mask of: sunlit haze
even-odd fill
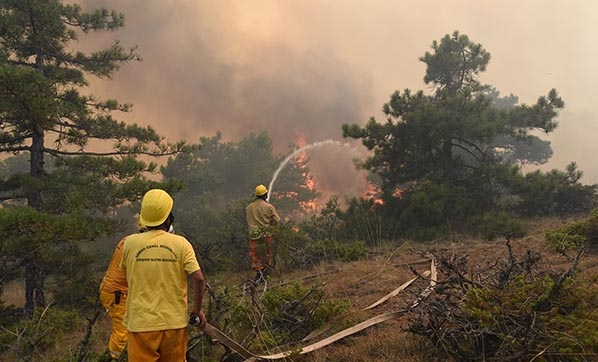
[[[515,94],[523,103],[531,103],[555,87],[567,105],[558,118],[559,126],[549,138],[554,151],[553,159],[541,169],[563,168],[575,160],[584,174],[583,183],[598,183],[598,171],[593,160],[598,149],[598,129],[595,88],[598,83],[598,2],[550,0],[464,1],[313,0],[287,1],[107,0],[83,1],[84,8],[103,6],[125,13],[127,27],[114,33],[86,36],[96,48],[118,39],[126,46],[136,46],[144,61],[123,66],[110,82],[93,82],[93,93],[134,104],[133,112],[125,118],[143,125],[152,125],[162,134],[173,140],[181,138],[195,144],[201,136],[212,137],[220,130],[225,140],[237,141],[250,133],[269,132],[277,154],[288,155],[299,138],[311,143],[330,139],[342,141],[340,126],[344,123],[364,124],[371,116],[383,121],[382,107],[392,92],[406,88],[414,90],[426,89],[423,80],[425,65],[417,59],[430,49],[431,43],[456,30],[484,46],[492,56],[487,72],[482,75],[482,82],[494,86],[504,95]],[[346,194],[359,193],[361,177],[353,170],[352,158],[363,154],[363,147],[354,142],[351,148],[328,146],[310,151],[312,173],[321,189]]]

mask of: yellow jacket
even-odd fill
[[[100,285],[100,292],[112,293],[116,291],[120,291],[126,295],[128,288],[125,271],[125,270],[120,268],[120,262],[121,264],[123,244],[124,244],[126,238],[122,238],[117,245],[114,251],[107,269]]]
[[[187,275],[199,270],[200,268],[192,246],[186,238],[160,230],[149,230],[143,233],[130,235],[124,245],[121,266],[126,272],[129,289],[124,323],[130,332],[141,332],[183,328],[187,326],[188,320]]]
[[[274,206],[261,198],[256,198],[253,202],[246,207],[246,219],[248,226],[249,237],[252,239],[258,239],[270,235],[267,229],[271,226],[278,225],[281,219],[278,212]]]

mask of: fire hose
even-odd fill
[[[430,276],[430,284],[408,308],[398,310],[382,314],[368,319],[322,340],[298,349],[291,350],[269,355],[257,355],[251,352],[211,324],[207,323],[203,331],[207,335],[221,343],[244,358],[246,362],[251,362],[280,359],[288,357],[292,355],[304,354],[312,352],[365,329],[378,324],[401,316],[414,308],[426,297],[432,292],[436,284],[437,276],[437,272],[434,258],[431,258],[431,269],[423,273],[424,277]],[[403,290],[417,279],[417,277],[408,281],[381,299],[364,309],[365,310],[373,308],[378,305],[383,303]],[[199,317],[195,320],[190,320],[191,325],[199,326]]]

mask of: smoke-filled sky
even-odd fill
[[[117,38],[126,46],[136,45],[144,61],[123,66],[110,82],[93,83],[95,93],[134,104],[134,111],[128,118],[140,124],[153,126],[162,134],[173,140],[181,138],[196,144],[200,136],[212,136],[221,131],[225,140],[239,140],[248,134],[269,131],[277,153],[288,155],[290,145],[302,138],[308,143],[331,139],[343,141],[340,128],[343,123],[365,123],[370,116],[383,121],[381,108],[394,90],[427,89],[423,82],[425,65],[417,59],[430,49],[431,43],[456,30],[484,46],[492,56],[487,72],[482,75],[482,82],[495,86],[503,95],[514,94],[524,103],[532,103],[555,87],[567,105],[558,118],[560,125],[548,139],[552,142],[554,157],[543,169],[562,168],[571,161],[577,161],[587,183],[598,183],[598,169],[593,161],[598,150],[598,113],[595,90],[598,80],[598,0],[509,0],[499,1],[451,0],[155,0],[87,0],[82,3],[85,9],[102,6],[125,13],[126,27],[114,33],[90,36],[96,44],[109,44]],[[310,151],[311,159],[326,156],[311,167],[316,181],[324,188],[343,193],[359,192],[359,181],[350,159],[362,154],[363,148],[357,143],[350,147],[327,146]]]

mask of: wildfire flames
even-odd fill
[[[325,162],[324,168],[321,165],[317,168],[326,170],[325,175],[321,175],[317,172],[313,172],[312,166],[315,166],[307,151],[302,151],[296,155],[292,161],[293,164],[304,169],[302,175],[305,179],[304,186],[310,190],[318,192],[321,196],[311,201],[305,202],[301,202],[302,213],[310,213],[317,212],[323,208],[331,195],[340,193],[335,188],[338,181],[342,181],[346,189],[346,184],[349,183],[347,177],[354,178],[352,196],[361,197],[367,199],[373,199],[376,204],[382,204],[382,200],[379,197],[380,193],[378,187],[368,182],[363,172],[349,175],[344,174],[341,170],[336,172],[337,164],[336,160]],[[305,135],[297,134],[295,141],[296,148],[300,149],[308,145]],[[331,178],[331,174],[335,174],[336,178]],[[343,201],[342,194],[341,196],[341,202]],[[350,168],[354,167],[351,163]],[[340,150],[345,153],[347,152]]]
[[[305,179],[305,186],[311,191],[317,191],[316,184],[314,178],[307,169],[307,165],[308,157],[307,151],[303,151],[295,157],[294,163],[300,165],[303,170],[302,175]],[[316,199],[312,201],[304,201],[300,203],[302,210],[307,213],[314,212],[318,210],[318,204]],[[298,148],[302,148],[308,144],[305,138],[305,136],[300,134],[297,138],[295,142]]]
[[[364,192],[362,197],[369,200],[373,200],[375,204],[381,205],[385,202],[380,198],[380,189],[377,185],[369,183],[366,180],[367,188]]]

